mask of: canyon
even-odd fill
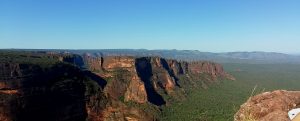
[[[160,106],[169,106],[174,102],[186,99],[186,92],[191,88],[206,88],[212,84],[216,84],[220,81],[225,80],[235,80],[235,78],[226,72],[220,64],[208,61],[181,61],[156,57],[109,56],[93,56],[87,52],[81,55],[66,53],[62,54],[48,52],[44,53],[27,53],[17,52],[1,58],[0,65],[0,121],[38,121],[42,120],[47,121],[82,121],[86,120],[91,121],[150,121],[159,120]],[[45,64],[45,60],[50,61]]]

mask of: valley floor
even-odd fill
[[[246,101],[250,96],[266,91],[281,89],[288,90],[300,90],[300,65],[286,64],[223,64],[226,71],[233,75],[236,79],[235,81],[231,81],[227,80],[222,81],[218,84],[209,86],[209,89],[194,89],[189,92],[187,99],[182,102],[173,104],[173,105],[163,108],[163,111],[161,120],[166,121],[233,121],[233,116],[238,110],[240,105]],[[255,87],[255,91],[252,95],[252,91]]]

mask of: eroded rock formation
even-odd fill
[[[159,111],[159,106],[168,104],[171,99],[184,96],[185,85],[193,84],[194,85],[205,83],[211,83],[221,79],[233,79],[233,77],[226,73],[220,64],[205,61],[193,62],[186,62],[173,60],[169,60],[158,57],[139,57],[117,56],[104,57],[100,56],[93,56],[87,53],[82,56],[70,54],[60,54],[52,53],[48,54],[40,54],[34,55],[35,61],[44,61],[50,58],[53,61],[42,65],[31,62],[31,56],[20,56],[28,61],[22,64],[22,59],[11,62],[0,62],[0,121],[82,121],[86,120],[91,121],[153,121],[158,119],[152,114]],[[152,112],[141,108],[140,106],[151,108]]]
[[[147,95],[144,83],[140,80],[140,78],[136,75],[135,77],[134,75],[129,85],[125,94],[125,101],[133,101],[139,103],[146,103],[147,101]]]
[[[300,91],[292,91],[279,90],[271,92],[266,92],[253,97],[249,98],[247,102],[241,106],[240,110],[235,114],[234,119],[236,121],[289,121],[291,120],[288,117],[288,111],[295,108],[299,108],[300,106]]]
[[[162,105],[166,103],[161,94],[163,92],[170,94],[177,90],[174,88],[181,88],[179,82],[180,81],[194,81],[194,84],[201,79],[199,75],[207,75],[204,80],[210,81],[214,81],[219,78],[235,80],[232,76],[226,73],[221,65],[216,63],[204,61],[192,62],[181,62],[174,60],[169,60],[158,57],[143,57],[139,58],[124,56],[95,57],[86,55],[85,54],[84,58],[88,69],[93,70],[98,75],[105,78],[108,82],[107,86],[104,88],[104,92],[111,97],[115,99],[123,99],[124,96],[124,101],[133,101],[137,103],[145,103],[148,101],[156,105]],[[189,80],[180,80],[178,79],[183,76]]]

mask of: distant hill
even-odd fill
[[[300,63],[300,56],[294,55],[285,54],[281,53],[269,52],[230,52],[226,53],[220,53],[217,55],[221,57],[228,58],[243,61],[251,61],[251,60],[255,62],[266,63]]]
[[[300,55],[295,55],[279,53],[271,52],[261,52],[257,51],[253,52],[233,52],[219,53],[203,52],[196,50],[157,50],[135,49],[95,49],[87,50],[89,49],[73,50],[56,50],[52,49],[54,50],[27,50],[30,51],[47,51],[63,53],[73,53],[82,55],[85,54],[89,54],[89,55],[98,57],[101,56],[135,56],[139,57],[152,56],[156,56],[165,58],[172,59],[187,61],[197,61],[201,60],[214,61],[220,63],[260,63],[264,64],[269,63],[294,63],[300,64]],[[19,51],[15,49],[14,51]]]

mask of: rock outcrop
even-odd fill
[[[279,90],[271,92],[266,92],[253,97],[249,98],[247,102],[241,106],[240,110],[235,114],[234,119],[236,121],[289,121],[291,120],[288,117],[288,111],[295,108],[299,108],[300,106],[300,91],[292,91]]]
[[[135,77],[134,75],[129,85],[125,94],[125,99],[123,100],[127,101],[125,102],[132,101],[139,103],[146,103],[147,101],[147,95],[144,83],[140,80],[140,78],[136,75]]]
[[[121,56],[117,57],[115,56],[111,56],[109,57],[105,57],[103,60],[103,69],[107,70],[108,71],[113,71],[111,70],[120,68],[124,69],[132,69],[134,66],[135,62],[135,58],[131,57],[127,57]]]

